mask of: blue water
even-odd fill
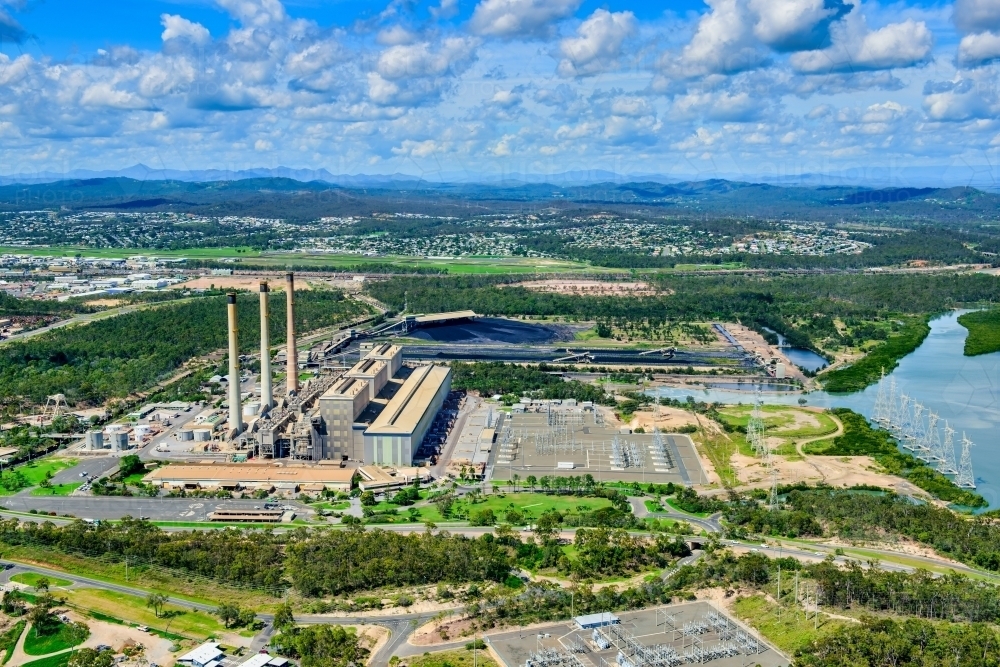
[[[811,372],[815,372],[827,366],[828,362],[825,358],[809,349],[788,346],[784,336],[767,327],[763,327],[763,329],[775,335],[778,340],[778,345],[781,349],[782,353],[794,364],[800,368]]]
[[[789,347],[785,347],[780,350],[791,362],[802,369],[814,372],[826,367],[829,364],[825,358],[808,349]]]
[[[964,431],[973,442],[972,457],[978,492],[989,502],[991,510],[1000,507],[1000,353],[965,358],[963,351],[967,330],[956,322],[960,312],[954,312],[931,321],[931,332],[918,349],[903,359],[891,376],[895,378],[898,388],[940,415],[942,429],[946,419],[957,432],[955,438],[957,446]],[[782,392],[762,394],[765,403],[791,405],[797,404],[800,398],[806,399],[808,405],[823,407],[846,407],[866,416],[871,416],[877,389],[875,384],[861,392],[847,395],[830,394],[820,391],[803,394]],[[651,389],[652,394],[683,400],[689,395],[700,401],[724,403],[750,403],[753,395],[747,391],[720,389],[668,388]],[[961,453],[956,448],[956,460]]]

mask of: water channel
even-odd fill
[[[989,502],[991,510],[1000,507],[1000,384],[1000,352],[972,357],[963,356],[963,349],[967,330],[956,321],[961,312],[954,312],[931,321],[931,332],[920,347],[902,360],[891,376],[895,378],[898,388],[940,415],[942,428],[946,419],[956,431],[956,445],[964,431],[973,442],[972,457],[978,492]],[[767,392],[762,394],[763,401],[770,404],[797,405],[800,398],[806,399],[808,405],[823,407],[847,407],[870,418],[878,388],[874,384],[861,392],[846,395],[830,394],[820,391],[803,394],[792,392]],[[751,403],[755,384],[747,382],[744,390],[731,388],[663,387],[650,390],[651,394],[683,400],[689,395],[700,401],[726,403]]]

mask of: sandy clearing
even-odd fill
[[[632,429],[643,428],[647,433],[652,432],[654,427],[666,432],[688,425],[698,426],[698,421],[696,415],[681,409],[661,406],[657,410],[654,406],[654,411],[641,411],[634,413],[633,417],[626,425]]]
[[[369,665],[375,656],[388,641],[391,635],[389,629],[382,626],[374,625],[361,625],[359,626],[350,626],[356,629],[361,645],[370,651],[368,663]]]

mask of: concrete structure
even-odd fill
[[[260,301],[260,324],[261,328],[260,337],[261,361],[260,386],[261,408],[262,412],[266,412],[274,406],[273,394],[269,329],[269,287],[267,281],[261,281],[259,285]]]
[[[368,382],[369,400],[375,399],[385,386],[390,377],[389,366],[385,361],[369,358],[365,358],[360,361],[353,367],[345,373],[346,377],[365,380]]]
[[[227,296],[227,301],[229,336],[229,431],[231,435],[239,434],[244,430],[243,425],[241,407],[241,391],[239,379],[240,375],[236,302],[236,292],[230,292]]]
[[[597,613],[580,616],[575,617],[573,620],[579,629],[591,629],[609,625],[620,624],[621,622],[620,618],[609,612]]]
[[[290,272],[286,274],[286,348],[287,376],[286,383],[288,396],[298,393],[299,387],[297,361],[298,357],[294,318],[294,274]]]
[[[394,377],[399,371],[402,366],[402,347],[388,343],[375,343],[369,350],[365,351],[366,346],[362,346],[362,358],[378,360],[386,362],[389,368],[389,376]]]
[[[277,489],[295,490],[304,485],[320,485],[324,488],[339,491],[350,491],[356,470],[329,464],[261,463],[200,463],[196,464],[174,464],[157,468],[144,477],[145,482],[166,488],[179,488],[272,490]]]
[[[103,434],[100,430],[87,431],[85,438],[86,449],[91,450],[97,450],[104,448]]]
[[[359,488],[363,491],[370,490],[377,493],[394,491],[413,484],[415,478],[419,478],[422,483],[431,481],[430,469],[426,468],[402,468],[398,469],[388,468],[382,468],[375,466],[363,466],[357,469],[360,477]]]
[[[451,381],[451,368],[443,366],[423,366],[414,370],[406,381],[364,433],[364,461],[380,465],[411,465],[415,454],[448,393]]]
[[[339,460],[346,458],[357,459],[363,450],[363,439],[356,437],[354,425],[370,401],[369,380],[352,377],[344,377],[322,395],[319,400],[319,413],[323,423],[322,442],[320,458]]]

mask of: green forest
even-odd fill
[[[24,397],[35,403],[43,403],[47,394],[64,393],[69,402],[99,404],[111,398],[121,398],[149,388],[170,375],[189,359],[225,347],[228,333],[225,297],[220,296],[152,307],[87,324],[61,328],[24,341],[14,342],[0,348],[0,397]],[[301,291],[296,297],[296,318],[299,331],[308,331],[341,323],[367,312],[362,303],[346,299],[340,291]],[[259,344],[259,297],[245,293],[238,299],[238,324],[241,351],[254,351]],[[285,335],[285,310],[282,293],[271,295],[271,343],[280,345]]]
[[[505,403],[512,404],[520,400],[522,396],[547,399],[575,399],[579,401],[590,401],[605,405],[615,405],[615,399],[596,386],[578,381],[566,381],[556,374],[551,374],[554,369],[545,364],[532,367],[500,362],[485,362],[471,363],[457,362],[452,364],[453,374],[452,384],[455,389],[478,392],[483,396],[502,395]]]
[[[1000,309],[992,309],[967,313],[960,316],[957,321],[969,331],[964,346],[964,356],[973,356],[1000,351]]]

